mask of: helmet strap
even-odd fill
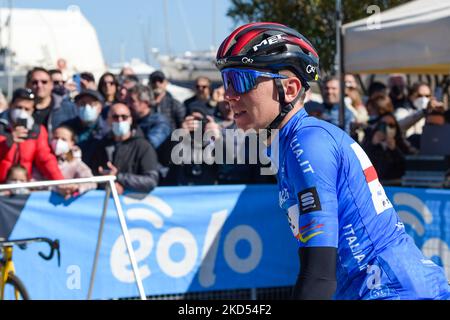
[[[305,91],[303,84],[300,92],[290,103],[286,104],[285,101],[285,95],[283,86],[280,79],[274,79],[278,91],[280,111],[278,115],[266,128],[268,132],[268,138],[270,137],[272,129],[277,129],[283,120],[286,116],[294,107],[297,101],[298,101]]]

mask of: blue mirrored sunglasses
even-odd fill
[[[234,91],[240,94],[243,94],[255,88],[258,77],[263,77],[275,79],[285,79],[289,77],[283,75],[249,69],[232,68],[228,68],[221,71],[223,81],[225,90],[227,90],[230,85],[233,87]]]

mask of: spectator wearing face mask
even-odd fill
[[[9,170],[7,174],[7,177],[6,184],[11,184],[24,183],[29,182],[28,175],[26,168],[19,164],[17,164],[12,166]],[[5,196],[15,195],[20,194],[28,194],[30,193],[30,189],[26,188],[19,188],[17,189],[5,190],[0,192],[0,195]]]
[[[149,84],[151,87],[155,96],[154,106],[157,112],[164,114],[170,121],[172,130],[180,128],[183,122],[186,115],[186,110],[185,106],[173,97],[167,90],[168,81],[162,71],[156,71],[149,75]]]
[[[83,91],[75,97],[75,102],[78,109],[78,116],[75,118],[62,124],[72,129],[75,133],[76,140],[82,152],[82,161],[89,165],[95,152],[95,142],[103,138],[108,133],[109,129],[107,122],[99,115],[102,111],[103,102],[103,98],[98,91],[88,89]]]
[[[80,148],[75,143],[75,134],[72,129],[66,126],[60,126],[54,130],[52,139],[50,144],[53,151],[57,158],[59,168],[66,179],[88,178],[93,176],[90,168],[82,161],[81,157],[82,153]],[[83,184],[76,184],[72,186],[71,194],[74,195],[81,194],[89,190],[98,188],[96,183],[85,183]]]
[[[51,81],[53,82],[53,88],[52,93],[58,96],[65,98],[69,98],[69,91],[66,87],[66,82],[63,78],[63,75],[61,71],[57,69],[48,70],[51,77]]]
[[[126,190],[137,192],[147,193],[153,190],[157,186],[159,177],[158,168],[158,161],[156,153],[154,149],[149,142],[132,127],[133,121],[129,107],[122,103],[117,103],[111,106],[108,116],[108,121],[112,129],[110,133],[96,144],[96,151],[91,168],[95,175],[113,175],[117,177],[115,185],[120,195]]]
[[[425,124],[423,130],[429,126],[441,126],[447,124],[446,117],[446,111],[443,102],[439,101],[432,97],[428,104],[426,109]],[[412,146],[419,150],[421,146],[420,141],[422,133],[418,134],[414,134],[408,137],[408,141],[410,142]]]
[[[405,169],[405,155],[417,153],[417,152],[403,137],[399,126],[393,114],[387,113],[380,117],[378,121],[374,125],[373,130],[366,136],[362,144],[364,149],[372,162],[378,174],[379,180],[394,180],[399,179],[403,176]]]
[[[48,137],[47,132],[44,126],[37,124],[32,115],[35,107],[35,95],[30,89],[18,88],[13,94],[9,110],[3,114],[0,120],[0,183],[5,181],[9,170],[13,166],[19,164],[26,168],[28,177],[32,176],[33,165],[44,178],[50,180],[58,180],[65,179],[58,167],[56,158],[51,151],[48,141]],[[57,190],[66,195],[68,189],[64,186],[60,186]]]
[[[425,117],[427,112],[427,108],[431,98],[431,89],[428,84],[422,82],[414,83],[410,91],[409,98],[410,104],[405,104],[405,107],[400,107],[396,109],[394,114],[402,130],[407,138],[414,134],[421,134],[423,127],[425,123]]]

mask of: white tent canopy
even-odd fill
[[[100,75],[105,69],[105,64],[95,29],[83,15],[77,7],[72,7],[71,9],[65,10],[10,9],[6,8],[0,8],[0,24],[1,30],[0,39],[2,47],[8,47],[14,54],[13,61],[15,70],[26,70],[34,66],[42,66],[48,68],[55,68],[57,60],[61,58],[65,59],[70,72],[76,72],[89,71]]]
[[[344,41],[344,61],[345,71],[349,73],[366,73],[377,74],[398,73],[439,74],[450,74],[450,0],[416,0],[380,13],[378,17],[373,16],[343,25]],[[377,19],[379,24],[375,25]]]

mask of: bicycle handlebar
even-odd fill
[[[39,242],[44,242],[48,244],[49,244],[50,248],[51,249],[49,254],[47,255],[41,252],[38,253],[40,257],[46,260],[51,260],[53,257],[56,249],[58,262],[58,267],[60,267],[60,244],[58,239],[52,240],[48,238],[43,237],[39,237],[37,238],[31,238],[14,240],[0,241],[0,247],[5,247],[9,246],[16,245],[22,250],[26,249],[28,243]]]

